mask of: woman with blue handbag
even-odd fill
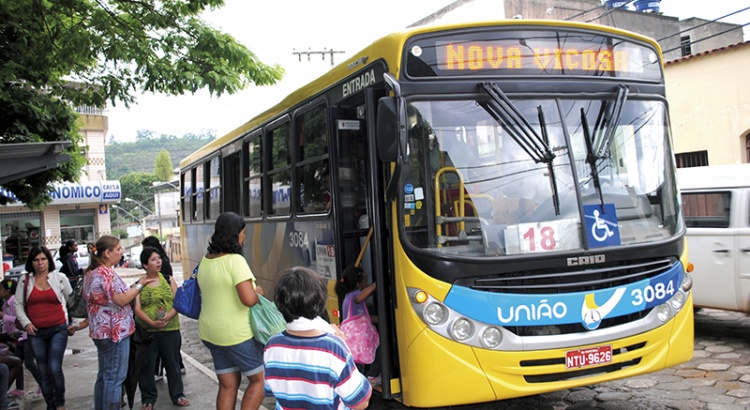
[[[216,404],[216,410],[225,410],[234,409],[238,391],[242,376],[248,377],[249,384],[242,398],[241,410],[255,410],[260,407],[264,394],[263,351],[264,346],[254,338],[249,321],[250,307],[259,302],[258,294],[263,294],[261,287],[255,287],[255,278],[242,254],[242,246],[245,240],[245,220],[239,215],[232,212],[224,212],[217,219],[214,232],[210,240],[207,253],[200,262],[197,277],[202,299],[199,320],[199,336],[211,353],[219,383]]]

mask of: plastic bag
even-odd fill
[[[259,302],[254,305],[250,308],[250,323],[253,334],[257,341],[265,345],[270,337],[283,331],[286,330],[286,322],[282,314],[277,308],[273,302],[258,294]]]
[[[195,268],[190,278],[184,281],[182,285],[176,291],[173,304],[173,308],[179,313],[193,319],[199,319],[201,308],[201,295],[199,286],[197,280],[198,264]]]

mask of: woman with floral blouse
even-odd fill
[[[120,259],[123,253],[123,249],[118,238],[105,234],[96,241],[96,252],[90,256],[90,271],[84,275],[84,297],[87,303],[90,331],[90,336],[97,347],[99,368],[95,385],[95,410],[117,410],[121,409],[122,385],[127,373],[130,342],[130,337],[135,329],[134,314],[130,304],[147,284],[153,283],[154,279],[142,277],[132,286],[128,287],[112,268]]]

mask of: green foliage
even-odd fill
[[[205,89],[212,95],[233,94],[251,84],[270,85],[281,79],[283,71],[280,67],[264,65],[253,53],[230,36],[207,26],[199,17],[204,10],[223,6],[224,0],[167,0],[160,2],[146,2],[130,0],[81,0],[61,1],[39,0],[0,1],[0,137],[0,143],[44,141],[74,141],[68,151],[72,160],[61,166],[4,186],[29,206],[38,207],[48,203],[51,183],[57,181],[75,181],[85,163],[76,129],[76,115],[72,107],[104,107],[106,103],[131,105],[137,93],[143,91],[179,95]],[[0,197],[0,204],[6,203],[8,198]]]
[[[78,132],[77,116],[62,100],[49,98],[39,93],[17,85],[10,85],[0,92],[0,143],[18,143],[68,141],[73,142],[64,152],[70,156],[70,160],[46,171],[4,184],[4,188],[14,193],[19,200],[35,210],[50,202],[49,192],[52,188],[52,183],[59,180],[76,181],[81,168],[85,165],[85,158],[82,154],[80,145],[82,138]],[[0,205],[6,205],[10,199],[0,194]],[[0,56],[4,53],[0,45]],[[0,67],[0,77],[3,71]]]
[[[153,182],[157,182],[159,179],[154,173],[132,173],[124,175],[119,178],[122,192],[122,200],[119,206],[139,218],[143,218],[154,212],[154,197]],[[124,198],[128,198],[138,202],[128,201]],[[149,210],[142,209],[145,208]]]
[[[127,105],[135,100],[134,91],[141,90],[171,94],[182,94],[206,88],[213,95],[236,92],[251,84],[270,85],[281,79],[283,71],[280,67],[264,65],[255,55],[231,36],[211,28],[199,18],[204,9],[222,7],[224,0],[174,0],[159,2],[145,2],[129,0],[110,0],[106,2],[79,0],[61,2],[45,0],[15,0],[0,2],[0,30],[3,34],[3,50],[0,56],[0,79],[6,85],[20,80],[33,87],[46,87],[46,91],[76,105],[103,106],[108,100],[112,103],[123,102]],[[78,84],[70,85],[67,78],[77,78]]]
[[[163,150],[168,151],[172,162],[170,171],[179,166],[179,161],[207,143],[215,139],[214,132],[202,134],[188,134],[181,138],[164,134],[157,138],[142,138],[134,142],[109,144],[105,146],[105,151],[107,167],[107,179],[114,180],[120,179],[124,175],[132,173],[149,173],[154,171],[153,165],[159,152]],[[138,135],[153,135],[152,131],[139,131]]]
[[[174,169],[169,151],[162,149],[157,156],[154,163],[154,173],[160,181],[170,181],[174,174],[173,169]]]

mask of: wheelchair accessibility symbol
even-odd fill
[[[590,248],[619,245],[621,244],[618,221],[614,204],[606,204],[602,207],[601,205],[583,205],[588,243]]]

